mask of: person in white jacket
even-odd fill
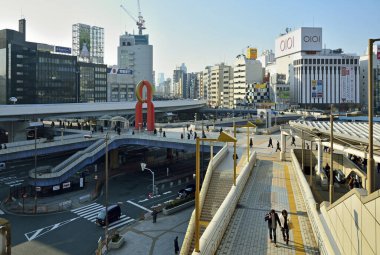
[[[283,239],[286,243],[286,245],[288,245],[289,239],[289,229],[290,217],[289,217],[287,212],[284,208],[284,210],[282,210],[281,214],[279,218],[280,218],[282,234],[283,234]]]

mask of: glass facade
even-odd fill
[[[36,103],[44,104],[55,103],[73,103],[77,102],[77,91],[76,58],[75,56],[52,54],[48,52],[38,52],[38,59],[36,73]]]
[[[78,62],[79,70],[79,103],[100,102],[107,102],[107,82],[106,65],[86,63]]]

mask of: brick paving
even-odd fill
[[[250,177],[243,192],[231,221],[216,253],[221,255],[242,254],[318,254],[317,247],[310,224],[295,177],[291,163],[278,161],[279,157],[279,153],[275,153],[271,148],[265,148],[267,143],[260,141],[255,145],[259,145],[258,151],[259,151],[257,166]],[[269,237],[267,224],[264,220],[265,214],[272,208],[279,213],[284,209],[288,210],[295,229],[290,230],[290,239],[288,247],[283,240],[281,230],[277,228],[277,241],[278,247],[276,247],[270,242]],[[286,182],[290,179],[290,184]]]

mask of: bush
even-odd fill
[[[120,240],[121,236],[120,237],[119,233],[115,233],[112,237],[111,241],[112,239],[112,242],[118,242]]]
[[[172,208],[180,205],[190,201],[194,199],[194,196],[187,196],[187,197],[180,199],[178,199],[178,198],[172,201],[165,206],[165,209],[170,209]]]

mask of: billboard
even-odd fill
[[[340,84],[340,98],[343,103],[354,103],[355,101],[355,79],[354,68],[352,67],[342,67],[341,69]]]
[[[107,68],[107,73],[112,74],[131,74],[129,75],[133,74],[133,70],[129,69],[120,68],[114,67],[110,68]]]
[[[322,98],[323,96],[323,81],[321,80],[312,80],[311,83],[311,93],[312,93],[311,97],[314,98]]]
[[[261,83],[263,84],[255,84],[254,87],[256,89],[266,89],[267,88],[267,84],[265,83]]]
[[[81,26],[79,29],[79,54],[81,57],[88,58],[90,57],[90,52],[91,46],[90,27],[85,27]]]
[[[301,27],[301,28],[281,36],[275,40],[275,57],[277,58],[297,52],[304,51],[322,51],[322,28]]]
[[[67,47],[57,46],[55,46],[55,51],[56,53],[71,54],[71,48]]]
[[[250,59],[255,59],[253,60],[257,59],[257,48],[247,48],[247,58]]]

